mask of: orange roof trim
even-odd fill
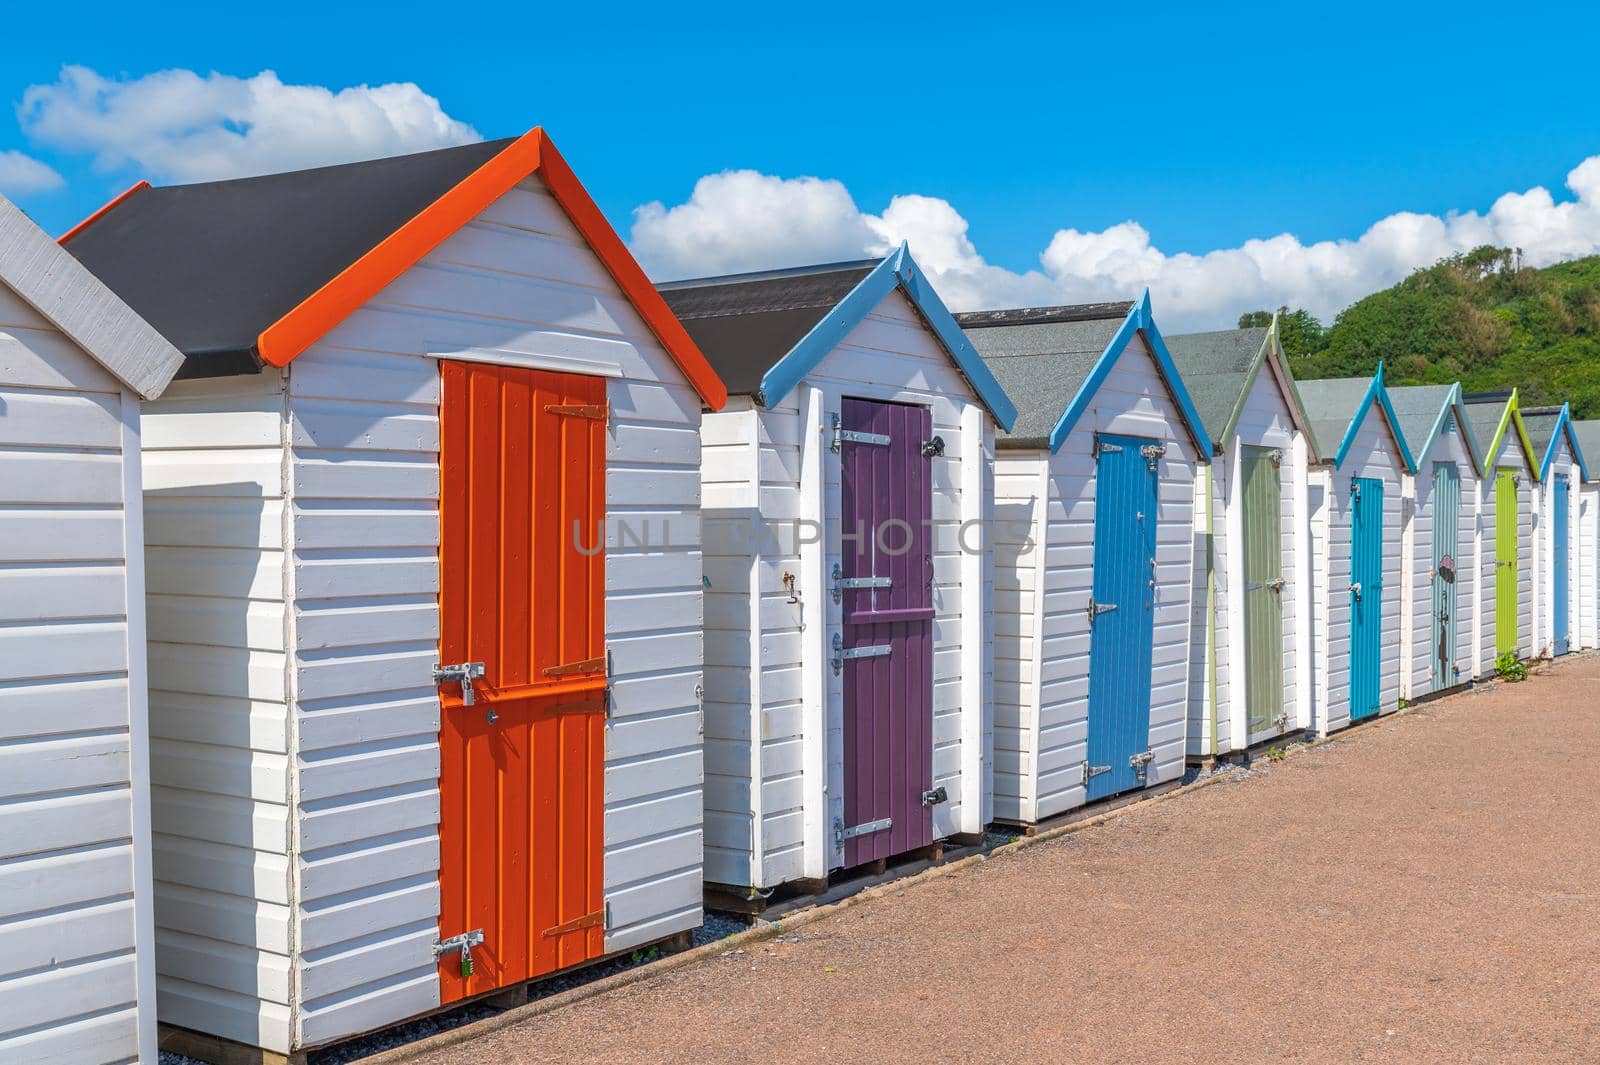
[[[719,411],[727,401],[727,389],[542,129],[536,127],[500,152],[262,332],[256,346],[263,361],[281,368],[291,361],[523,179],[537,172],[621,289],[709,408]]]
[[[150,183],[146,180],[141,180],[120,193],[59,237],[57,243],[63,246],[137,192],[151,188]]]

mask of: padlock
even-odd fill
[[[470,946],[465,946],[461,951],[460,974],[463,979],[473,975],[474,965],[472,951]]]

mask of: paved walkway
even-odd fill
[[[1567,659],[1526,683],[1453,697],[1336,737],[1336,742],[1170,801],[1137,807],[1109,823],[857,906],[738,955],[701,962],[437,1052],[433,1062],[884,1062],[1452,1061],[1600,1061],[1600,656]]]

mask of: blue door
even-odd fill
[[[1554,547],[1552,561],[1553,594],[1552,598],[1553,618],[1553,654],[1562,655],[1569,651],[1569,584],[1568,580],[1569,528],[1569,483],[1566,477],[1558,477],[1554,483],[1553,524]]]
[[[1383,531],[1384,481],[1374,478],[1353,478],[1352,482],[1350,674],[1350,717],[1353,722],[1377,715],[1381,701],[1381,640],[1383,585]]]
[[[1153,638],[1158,465],[1162,447],[1152,439],[1104,434],[1097,436],[1092,594],[1087,610],[1091,627],[1087,747],[1085,767],[1086,802],[1142,787],[1147,781]]]

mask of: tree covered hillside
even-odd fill
[[[1280,335],[1296,375],[1305,378],[1369,375],[1381,358],[1390,384],[1448,383],[1460,379],[1468,392],[1519,387],[1524,405],[1571,403],[1575,418],[1600,418],[1600,255],[1538,269],[1523,266],[1515,250],[1484,247],[1419,270],[1395,286],[1366,297],[1342,311],[1328,328],[1304,310],[1280,310]],[[1260,311],[1241,316],[1240,326],[1268,324],[1272,313]]]

